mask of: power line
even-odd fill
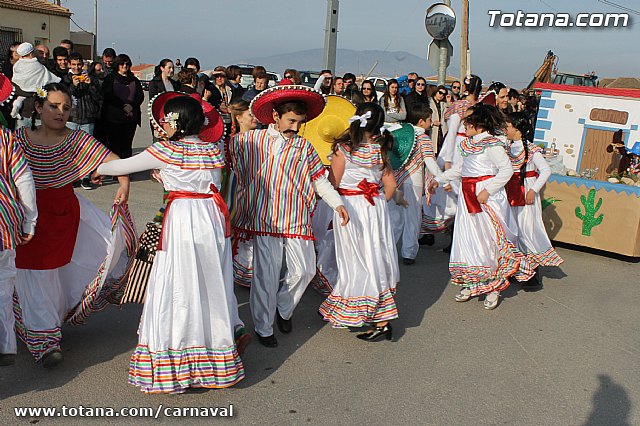
[[[92,32],[86,30],[77,24],[71,16],[70,19],[80,30],[81,30],[87,33],[92,34]]]
[[[640,11],[635,10],[618,4],[608,0],[597,0],[600,2],[625,11],[638,15],[640,15]]]

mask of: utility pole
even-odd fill
[[[468,63],[469,47],[469,0],[462,0],[462,19],[461,38],[460,61],[460,81],[464,81],[464,80],[470,73],[470,64]]]
[[[448,50],[446,45],[442,42],[440,49],[440,58],[438,72],[438,85],[444,85],[446,82],[446,73],[448,54]],[[452,1],[448,0],[444,0],[443,3],[450,7]]]
[[[327,16],[325,32],[324,53],[323,63],[324,69],[328,69],[335,73],[336,61],[337,37],[338,18],[339,0],[327,0]]]
[[[97,40],[98,34],[98,0],[94,0],[94,26],[93,33],[94,31],[93,38],[93,60],[96,60],[98,56],[97,54],[98,52],[98,44]]]

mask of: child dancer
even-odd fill
[[[253,276],[253,244],[250,236],[246,235],[236,234],[233,243],[233,258],[234,282],[238,285],[245,287],[250,287]],[[227,141],[229,142],[237,133],[241,134],[258,128],[258,121],[251,113],[249,109],[249,102],[241,100],[229,105],[232,121],[232,133]],[[237,196],[236,191],[238,191],[237,180],[234,171],[229,169],[227,183],[225,190],[227,203],[231,214],[231,220],[233,224],[238,209],[246,207],[236,203]]]
[[[23,127],[15,132],[15,140],[21,147],[31,169],[36,189],[38,220],[34,237],[29,244],[16,247],[16,263],[17,273],[15,289],[17,300],[15,307],[18,334],[36,360],[47,368],[56,366],[64,360],[60,345],[62,336],[61,327],[64,322],[82,324],[90,312],[104,308],[108,302],[101,294],[106,282],[119,282],[124,275],[135,245],[135,230],[126,206],[129,189],[129,177],[120,177],[111,219],[95,206],[73,191],[73,183],[102,164],[119,158],[95,139],[83,131],[71,131],[66,125],[72,105],[66,86],[58,83],[50,83],[40,90],[35,102],[36,111],[43,123],[34,130]]]
[[[17,272],[15,264],[15,247],[29,242],[34,235],[37,216],[37,212],[34,182],[22,150],[14,141],[13,136],[9,130],[1,126],[0,131],[0,366],[12,365],[15,361],[16,348],[15,322],[13,310],[13,296]],[[5,76],[0,73],[0,78],[7,80]]]
[[[147,393],[181,393],[190,387],[220,388],[232,386],[244,378],[244,369],[234,342],[234,325],[238,322],[237,303],[233,290],[233,273],[231,260],[230,223],[227,207],[218,191],[224,159],[214,142],[202,142],[198,135],[206,121],[201,104],[190,96],[167,92],[155,98],[154,103],[165,103],[160,121],[170,140],[157,142],[143,152],[131,158],[104,165],[98,168],[98,175],[123,175],[149,169],[159,169],[164,187],[170,191],[166,208],[160,245],[151,272],[146,299],[139,328],[139,341],[130,361],[129,382]],[[207,116],[208,121],[219,123],[221,138],[222,134],[222,120]],[[209,114],[218,115],[213,108]]]
[[[424,193],[425,175],[425,165],[429,174],[435,176],[439,175],[441,171],[436,162],[432,142],[426,133],[431,127],[431,120],[432,110],[425,104],[415,104],[410,108],[408,117],[415,134],[415,142],[405,165],[394,172],[395,177],[398,187],[402,192],[407,204],[406,208],[393,207],[394,225],[394,235],[398,241],[402,235],[402,247],[401,254],[404,264],[414,264],[419,248],[418,240],[420,232],[422,213],[422,197]],[[401,220],[396,220],[399,215]]]
[[[458,199],[458,206],[449,267],[452,277],[452,283],[463,287],[454,300],[464,302],[475,296],[487,294],[484,304],[485,309],[495,309],[499,303],[501,291],[509,286],[509,276],[516,275],[519,280],[526,280],[532,275],[524,256],[510,241],[515,241],[517,231],[516,226],[510,218],[510,208],[504,187],[513,173],[511,163],[502,143],[495,135],[503,125],[502,116],[495,107],[482,104],[477,104],[470,108],[464,121],[467,138],[460,143],[462,160],[434,180],[430,186],[430,190],[457,178],[462,178],[461,195]]]
[[[394,296],[396,285],[399,280],[399,272],[396,252],[387,204],[392,197],[397,187],[393,173],[387,159],[387,153],[393,146],[393,136],[383,128],[385,112],[378,104],[366,103],[359,106],[347,133],[334,142],[331,179],[340,194],[351,219],[345,227],[334,226],[338,278],[331,294],[321,305],[319,311],[325,319],[337,327],[360,327],[369,323],[374,327],[366,333],[357,334],[358,338],[369,341],[374,341],[384,338],[392,340],[392,328],[389,321],[398,317]],[[334,223],[339,223],[339,216],[334,213]],[[379,189],[382,184],[384,189],[382,194]]]
[[[508,153],[513,165],[514,174],[506,187],[508,197],[518,224],[518,248],[525,254],[532,268],[535,268],[535,275],[522,285],[524,291],[534,291],[543,287],[539,274],[539,266],[558,266],[564,262],[558,255],[551,244],[543,224],[541,202],[539,193],[551,174],[550,168],[543,156],[541,148],[531,143],[533,132],[532,126],[524,113],[514,113],[507,116],[506,136],[510,143]]]

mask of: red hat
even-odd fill
[[[492,90],[479,97],[478,101],[486,105],[496,106],[496,95],[495,91]]]
[[[10,101],[13,97],[15,91],[14,87],[9,78],[4,75],[5,74],[0,73],[0,106],[6,102]]]
[[[151,123],[154,129],[159,132],[162,136],[166,137],[167,135],[161,124],[165,116],[164,107],[169,100],[177,97],[188,96],[197,100],[202,106],[205,118],[205,122],[198,136],[203,142],[217,142],[224,136],[225,128],[221,117],[217,110],[207,102],[203,101],[198,94],[189,95],[182,92],[164,92],[155,96],[149,103],[148,111]]]
[[[280,85],[267,89],[259,93],[252,101],[250,105],[251,112],[262,124],[271,124],[275,122],[273,118],[273,111],[277,106],[287,102],[302,102],[306,104],[307,108],[307,113],[306,120],[309,121],[320,115],[324,108],[326,103],[324,96],[319,92],[309,87],[302,85],[286,85],[280,84]]]

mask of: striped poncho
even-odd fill
[[[316,204],[316,194],[312,182],[325,174],[325,169],[316,151],[307,140],[299,136],[282,140],[279,149],[274,149],[279,134],[271,128],[263,130],[254,130],[235,136],[229,145],[229,159],[239,182],[236,190],[237,210],[234,220],[234,227],[240,234],[251,235],[267,235],[288,238],[313,239],[311,220]]]
[[[1,245],[0,250],[11,250],[15,249],[17,239],[21,234],[21,227],[23,220],[23,212],[18,197],[17,187],[15,183],[28,168],[24,154],[19,144],[15,143],[14,139],[10,131],[0,127],[0,243]]]

